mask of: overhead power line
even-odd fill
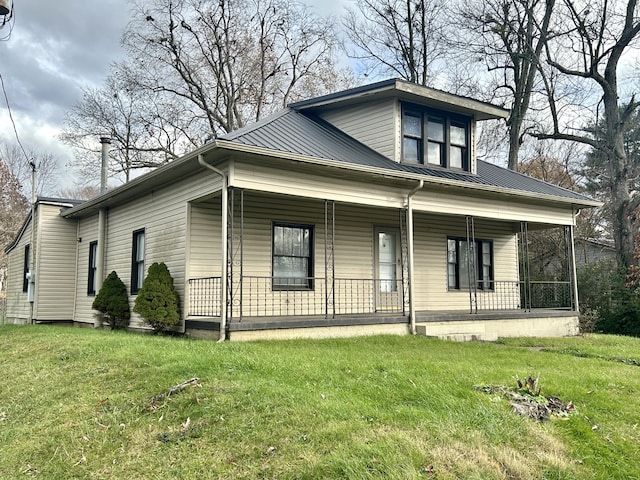
[[[0,83],[5,101],[7,108],[10,120],[12,124],[16,140],[21,150],[24,155],[27,162],[33,170],[35,169],[35,165],[29,157],[27,153],[20,140],[15,122],[12,113],[10,104],[6,90],[4,80],[2,75],[0,72]]]

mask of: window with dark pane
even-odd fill
[[[98,242],[94,241],[89,244],[88,274],[87,295],[96,295],[96,285],[97,263],[97,248]]]
[[[402,162],[463,170],[469,170],[469,135],[471,122],[470,118],[455,114],[426,108],[415,105],[403,105],[402,120]]]
[[[404,112],[403,117],[403,161],[410,163],[421,163],[422,159],[422,116],[420,113],[408,112]]]
[[[313,264],[312,260],[313,238],[313,225],[284,224],[273,223],[273,252],[272,257],[273,289],[308,289],[313,288]]]
[[[131,294],[137,294],[141,287],[144,279],[145,269],[145,264],[144,260],[145,254],[145,229],[134,231],[133,236],[132,254],[131,277]]]
[[[449,290],[468,290],[470,286],[470,281],[475,283],[478,289],[487,290],[493,289],[493,242],[489,240],[476,240],[469,243],[466,238],[449,237],[447,240],[447,282]]]

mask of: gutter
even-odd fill
[[[224,172],[205,162],[202,154],[198,154],[198,163],[202,166],[210,170],[220,176],[222,180],[222,191],[221,208],[222,212],[221,227],[221,251],[221,292],[220,296],[221,308],[221,315],[219,337],[219,342],[226,341],[227,315],[227,276],[228,254],[227,248],[228,222],[228,178]],[[185,321],[185,332],[186,330],[186,319]]]
[[[416,335],[416,321],[414,295],[414,258],[413,217],[413,212],[412,197],[420,190],[424,187],[424,180],[420,180],[418,185],[407,194],[407,231],[408,253],[408,262],[409,302],[409,306],[410,328],[411,334]]]

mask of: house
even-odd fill
[[[578,333],[578,304],[574,267],[563,281],[533,282],[527,268],[528,231],[561,227],[570,246],[578,210],[601,205],[593,199],[476,159],[476,122],[506,118],[508,111],[493,105],[393,79],[293,104],[276,115],[222,137],[177,160],[82,204],[41,198],[14,242],[6,248],[10,259],[7,315],[10,322],[65,322],[94,325],[92,301],[107,273],[114,271],[126,282],[132,303],[151,262],[166,262],[182,299],[183,319],[180,330],[194,336],[240,339],[311,336],[339,336],[380,333],[417,333],[456,339],[494,339],[500,336],[568,335]],[[133,329],[147,328],[135,314],[130,324]],[[575,255],[568,248],[570,263],[575,266]]]

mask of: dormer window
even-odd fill
[[[456,169],[469,170],[469,138],[470,120],[464,117],[437,111],[410,106],[404,106],[402,116],[402,131],[403,135],[402,152],[402,162],[420,164]]]

